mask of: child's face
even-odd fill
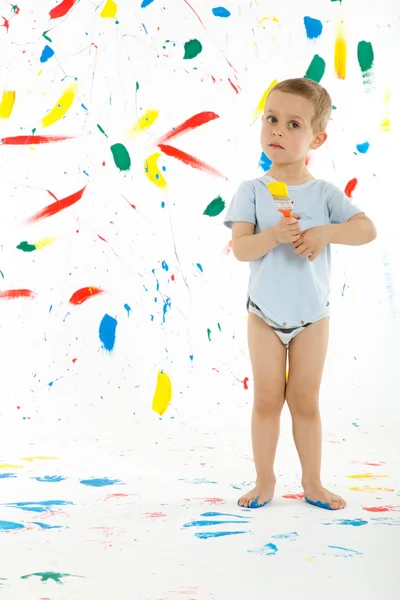
[[[282,92],[278,90],[273,92],[268,96],[263,117],[261,137],[261,143],[264,153],[276,164],[290,164],[304,160],[309,150],[318,148],[326,139],[326,133],[314,132],[311,124],[314,113],[314,106],[311,101],[301,96]]]

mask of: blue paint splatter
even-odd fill
[[[38,526],[42,529],[48,530],[51,529],[62,529],[63,527],[61,526],[51,525],[39,522],[33,522],[31,523]]]
[[[43,63],[47,62],[54,54],[54,52],[52,48],[50,46],[46,45],[43,50],[40,58],[40,62]]]
[[[74,503],[70,501],[58,500],[47,500],[49,501],[31,502],[24,502],[8,503],[3,505],[5,506],[14,508],[18,508],[25,511],[34,512],[45,512],[50,509],[57,507],[69,505],[73,505]]]
[[[391,517],[372,517],[371,520],[377,522],[374,524],[379,524],[393,526],[400,526],[400,519],[395,519]]]
[[[50,482],[48,483],[59,482],[65,480],[65,478],[61,476],[46,476],[42,477],[34,477],[32,478],[40,482]]]
[[[0,475],[0,479],[12,478],[16,478],[16,474],[14,473],[1,473]]]
[[[144,8],[150,5],[154,0],[143,0],[141,6],[141,8]]]
[[[272,160],[269,159],[263,151],[262,153],[259,162],[258,166],[262,168],[264,170],[262,171],[267,171],[271,168],[272,164]]]
[[[117,323],[116,319],[107,314],[105,314],[101,322],[99,329],[99,336],[105,350],[111,352],[114,347],[115,343],[115,336]]]
[[[165,323],[165,319],[166,313],[169,308],[171,308],[171,299],[169,298],[167,298],[164,303],[163,310],[163,323]]]
[[[276,554],[278,550],[277,546],[273,543],[269,543],[267,544],[261,548],[248,550],[249,553],[253,553],[259,555],[264,555],[271,556]]]
[[[220,6],[221,7],[216,7],[212,9],[212,14],[213,12],[214,16],[225,18],[229,17],[231,15],[230,11],[225,8]]]
[[[272,536],[273,539],[287,539],[291,541],[293,541],[299,537],[297,532],[290,532],[292,533],[282,534],[277,534]]]
[[[305,16],[304,19],[304,24],[305,26],[308,39],[315,39],[317,38],[321,35],[323,27],[322,23],[320,20]]]
[[[206,479],[197,479],[191,480],[179,479],[179,481],[186,481],[187,483],[194,484],[217,484],[217,482],[208,480]]]
[[[350,549],[342,547],[330,545],[327,546],[330,548],[340,550],[346,553],[347,554],[335,554],[335,556],[342,557],[352,557],[355,555],[362,555],[362,553],[355,550]]]
[[[168,272],[169,268],[168,265],[165,260],[162,263],[162,268],[166,271]]]
[[[92,478],[90,479],[84,480],[80,480],[81,484],[90,486],[95,487],[102,487],[116,484],[117,483],[122,483],[121,481],[116,479],[102,478]]]
[[[195,533],[195,536],[200,539],[207,539],[211,538],[228,536],[249,533],[248,531],[242,531],[232,532],[229,531],[225,532],[203,532]]]
[[[126,302],[124,305],[125,310],[127,310],[128,316],[128,317],[130,316],[131,308]]]
[[[200,527],[216,525],[227,524],[240,524],[244,523],[248,525],[249,521],[231,521],[227,520],[223,521],[216,521],[200,520],[198,521],[194,521],[187,523],[183,525],[184,528],[195,527]]]
[[[364,519],[358,518],[360,519],[352,519],[354,520],[348,519],[336,519],[329,522],[321,523],[324,525],[330,525],[334,524],[345,525],[356,526],[360,526],[368,524],[368,521]]]
[[[236,518],[241,519],[245,519],[249,518],[247,516],[230,514],[225,513],[213,512],[208,512],[200,514],[203,517],[212,517],[223,516]]]
[[[196,264],[196,265],[199,270],[203,273],[203,269],[201,264],[199,263]]]
[[[356,145],[357,151],[363,154],[365,154],[368,150],[370,146],[369,142],[366,141],[366,142],[359,144]]]
[[[24,529],[24,525],[15,522],[3,521],[0,520],[0,532],[3,531],[11,531],[20,529]]]

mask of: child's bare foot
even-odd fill
[[[319,507],[328,509],[332,510],[336,510],[345,508],[346,502],[339,496],[333,493],[326,489],[319,483],[311,484],[307,484],[307,485],[303,483],[304,494],[305,496],[305,500],[312,504],[314,504]]]
[[[266,504],[273,498],[276,481],[276,478],[274,477],[267,481],[261,482],[257,481],[256,485],[257,486],[240,498],[238,502],[239,506],[246,508],[260,508]]]

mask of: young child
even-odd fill
[[[275,485],[274,462],[279,434],[281,412],[286,399],[292,416],[293,436],[302,467],[302,485],[306,501],[316,506],[332,510],[344,508],[347,504],[341,497],[324,488],[320,480],[322,437],[319,404],[319,392],[328,343],[331,244],[360,245],[370,243],[377,235],[374,223],[333,184],[313,177],[306,167],[305,160],[310,149],[317,150],[327,139],[326,129],[332,110],[331,98],[324,88],[312,80],[299,78],[279,82],[268,95],[262,120],[261,147],[273,163],[267,174],[252,180],[242,182],[233,198],[223,223],[232,230],[232,245],[235,259],[250,262],[250,278],[247,297],[248,321],[248,343],[254,382],[254,403],[252,417],[252,442],[257,479],[255,488],[239,499],[239,505],[248,508],[261,508],[273,498]],[[283,218],[277,209],[267,186],[272,181],[286,182],[293,205],[292,218]],[[289,355],[289,375],[286,383],[287,351]]]

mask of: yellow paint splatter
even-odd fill
[[[264,21],[272,21],[278,23],[279,23],[279,20],[274,16],[272,17],[265,17],[260,20],[259,24],[262,25]]]
[[[6,470],[7,469],[19,469],[23,468],[23,465],[12,464],[6,463],[2,463],[4,464],[0,464],[0,469]]]
[[[273,80],[270,85],[265,91],[260,100],[254,112],[253,116],[253,120],[257,119],[264,111],[266,101],[268,96],[272,89],[278,82],[278,80]]]
[[[57,238],[53,238],[49,237],[48,238],[44,238],[34,243],[34,245],[36,249],[40,249],[45,247],[53,243],[56,239]]]
[[[371,473],[364,473],[362,474],[355,474],[346,476],[347,478],[354,479],[372,479],[387,478],[391,476],[387,475],[374,475]]]
[[[117,13],[118,7],[115,1],[113,0],[106,0],[105,7],[104,5],[103,9],[100,14],[100,17],[105,18],[115,18]]]
[[[393,492],[394,490],[395,489],[387,488],[377,488],[366,486],[362,486],[364,487],[351,487],[350,486],[349,491],[368,492],[374,492],[372,493],[381,492]]]
[[[15,91],[11,91],[5,90],[3,92],[2,99],[0,103],[0,118],[8,119],[11,115],[14,105],[16,96]]]
[[[64,92],[59,99],[57,103],[51,111],[42,119],[42,123],[43,127],[49,126],[60,120],[67,112],[73,103],[77,92],[77,86],[74,81]]]
[[[158,118],[159,112],[158,110],[148,109],[135,123],[132,127],[128,132],[128,136],[133,136],[139,133],[148,129],[156,120]]]
[[[384,106],[384,117],[381,122],[380,126],[382,131],[386,132],[390,131],[391,126],[391,122],[389,114],[390,91],[390,90],[388,85],[384,93],[384,100],[383,98]]]
[[[144,165],[145,171],[147,176],[150,181],[162,189],[166,189],[167,183],[160,171],[157,164],[158,158],[162,155],[157,152],[147,158]]]
[[[311,557],[307,557],[306,560],[312,562],[317,562],[317,559]]]
[[[35,456],[31,457],[27,457],[20,459],[22,460],[30,462],[33,462],[39,460],[58,460],[58,457],[46,456]]]
[[[156,412],[161,416],[164,414],[168,407],[172,397],[172,387],[171,382],[169,376],[165,373],[159,370],[157,381],[157,385],[152,404],[152,409]]]
[[[339,77],[337,78],[344,80],[346,76],[347,45],[346,40],[344,34],[344,30],[342,22],[338,27],[336,40],[335,45],[334,63],[336,75]]]

